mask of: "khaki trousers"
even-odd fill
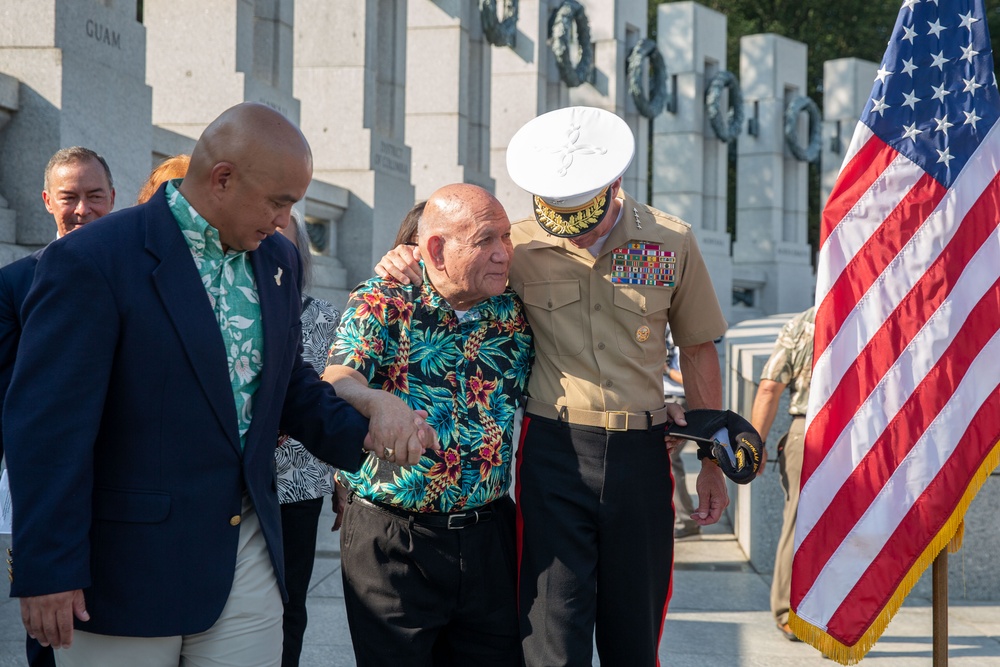
[[[776,552],[770,599],[771,610],[777,623],[783,625],[787,623],[790,609],[790,589],[794,548],[794,538],[803,456],[805,419],[801,417],[794,417],[788,432],[783,436],[778,445],[779,450],[783,448],[783,453],[779,458],[779,469],[785,496],[782,528]]]
[[[235,575],[230,595],[219,619],[206,631],[192,635],[153,638],[108,636],[74,630],[72,647],[54,651],[58,667],[134,667],[139,664],[148,667],[278,667],[281,661],[283,604],[258,518],[249,499],[244,497]]]

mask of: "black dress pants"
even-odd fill
[[[282,667],[297,667],[303,643],[303,638],[307,623],[306,599],[315,559],[318,523],[324,501],[323,497],[280,505],[285,563],[285,578],[288,600],[284,605],[283,630]]]
[[[358,667],[516,667],[521,664],[515,593],[514,512],[512,500],[506,496],[492,503],[493,519],[457,530],[425,527],[406,518],[391,515],[355,500],[347,505],[341,531],[341,552],[347,614]]]
[[[526,414],[522,426],[522,439],[517,455],[516,488],[519,536],[519,615],[525,663],[528,667],[591,667],[594,631],[602,667],[654,667],[670,592],[673,552],[672,483],[663,427],[619,432],[567,424]]]

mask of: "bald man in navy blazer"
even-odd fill
[[[300,351],[300,265],[296,249],[275,230],[288,224],[291,205],[303,197],[311,178],[312,160],[306,140],[282,115],[262,105],[244,104],[225,111],[200,137],[182,185],[165,184],[147,204],[117,212],[47,246],[24,307],[24,330],[3,419],[14,506],[14,562],[11,595],[19,598],[28,633],[57,648],[59,665],[276,665],[280,660],[283,563],[273,456],[279,428],[307,446],[320,458],[349,471],[360,467],[368,424],[302,361]],[[211,289],[196,247],[219,244],[224,255],[247,253],[234,266],[252,275],[252,283],[236,286],[230,297],[258,309],[261,333],[252,351],[259,371],[250,385],[237,387],[247,370],[237,349],[226,343],[226,326],[246,326],[219,312],[220,292]],[[415,444],[402,458],[417,461],[422,451]],[[207,221],[198,232],[191,220]]]

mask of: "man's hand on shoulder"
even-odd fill
[[[77,590],[24,598],[20,599],[22,621],[29,636],[35,639],[43,646],[51,646],[58,649],[70,647],[73,637],[73,622],[74,616],[82,621],[90,620],[85,604],[83,590]]]
[[[399,245],[387,252],[375,267],[375,273],[383,279],[393,278],[402,284],[412,284],[419,287],[422,283],[422,272],[419,264],[420,256],[419,248],[415,246]]]

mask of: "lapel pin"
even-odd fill
[[[638,212],[636,208],[633,208],[633,210],[635,222],[637,229],[642,229],[640,220]]]
[[[274,279],[277,286],[281,286],[281,279],[283,271],[284,270],[280,267],[279,267],[276,274],[274,275]]]

